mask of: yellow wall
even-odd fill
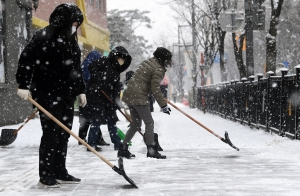
[[[82,42],[84,47],[93,48],[95,48],[101,52],[105,52],[104,51],[108,52],[110,51],[109,46],[109,38],[110,34],[107,30],[88,20],[86,16],[86,11],[85,7],[84,0],[77,0],[77,5],[81,10],[83,13],[84,17],[84,21],[82,25],[80,26],[82,34],[83,35],[78,35],[78,38],[80,42]],[[32,23],[35,27],[42,28],[48,25],[49,25],[49,23],[43,20],[36,17],[32,17]]]

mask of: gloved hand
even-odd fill
[[[22,98],[22,99],[27,100],[29,95],[29,90],[25,89],[18,89],[17,94],[18,95]]]
[[[116,104],[120,110],[121,109],[124,108],[124,105],[120,102]]]
[[[115,111],[117,110],[121,110],[120,106],[116,104],[111,104],[111,108]]]
[[[79,94],[78,99],[79,97],[79,106],[83,107],[84,108],[85,107],[87,103],[86,96],[85,94]]]
[[[161,108],[163,112],[170,115],[171,110],[169,106],[167,105]]]

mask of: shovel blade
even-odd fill
[[[15,134],[13,133],[17,130],[13,129],[2,129],[2,131],[0,141],[0,146],[7,146],[13,143],[16,139],[17,138],[17,134]]]
[[[119,174],[123,176],[127,182],[129,182],[134,188],[138,188],[134,181],[129,178],[126,174],[124,168],[123,161],[122,157],[119,157],[118,164],[119,168],[118,169],[115,165],[112,169],[118,173]]]
[[[222,141],[226,143],[232,147],[233,148],[237,150],[238,152],[239,150],[239,148],[238,148],[232,144],[232,143],[229,138],[228,132],[226,130],[225,132],[225,138],[226,139],[222,138]]]

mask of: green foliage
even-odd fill
[[[119,10],[115,9],[108,12],[108,28],[111,34],[110,41],[111,48],[120,45],[126,48],[133,59],[131,65],[130,69],[134,69],[144,60],[147,55],[149,55],[148,50],[152,47],[146,44],[149,42],[142,36],[135,34],[135,30],[140,27],[151,28],[151,20],[146,14],[150,13],[149,11],[129,10]]]

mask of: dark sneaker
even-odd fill
[[[76,178],[74,176],[67,174],[67,176],[56,178],[57,182],[61,183],[62,184],[78,184],[82,181],[80,180],[82,179]]]
[[[128,151],[128,146],[127,144],[125,149],[123,149],[123,145],[120,145],[119,148],[117,155],[117,157],[123,157],[128,159],[135,158],[135,155],[130,153],[129,149]]]
[[[97,147],[93,147],[95,151],[96,150],[98,152],[99,152],[103,150],[101,148],[96,146]],[[87,151],[91,152],[92,151],[87,148]]]
[[[110,144],[105,142],[103,138],[101,138],[97,143],[97,145],[102,146],[109,146]]]
[[[49,179],[51,180],[40,180],[37,185],[40,187],[49,188],[60,188],[61,184],[54,179]]]

